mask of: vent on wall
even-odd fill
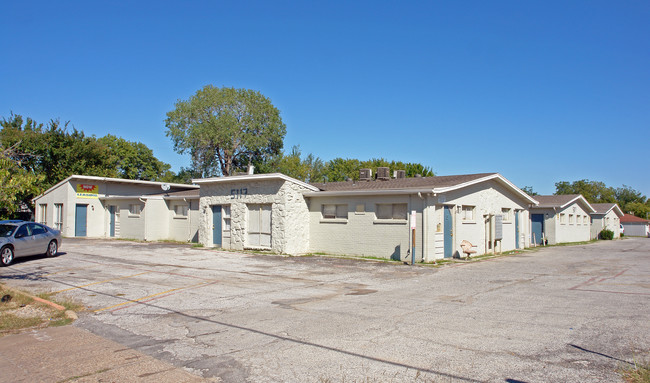
[[[359,179],[362,181],[370,181],[372,177],[372,170],[370,169],[360,169],[360,175]]]
[[[390,178],[390,169],[387,167],[378,167],[377,172],[377,178],[380,180],[389,180]]]

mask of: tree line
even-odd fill
[[[376,175],[377,167],[387,167],[391,170],[406,170],[406,177],[434,176],[432,169],[419,163],[409,163],[381,158],[365,160],[338,157],[326,162],[312,154],[303,155],[298,145],[286,153],[282,150],[286,129],[279,111],[268,98],[257,91],[207,85],[185,100],[178,100],[165,119],[165,133],[173,142],[175,152],[190,155],[191,165],[174,174],[170,165],[157,159],[145,144],[126,140],[109,134],[103,137],[87,136],[81,131],[56,119],[44,125],[12,113],[9,118],[0,120],[0,188],[0,219],[12,216],[35,196],[73,174],[169,182],[188,183],[194,178],[234,175],[245,170],[249,164],[255,165],[257,173],[279,172],[300,180],[313,183],[358,180],[360,168],[371,168]],[[629,187],[612,188],[595,181],[581,180],[571,183],[563,181],[556,184],[556,194],[582,194],[590,202],[616,202],[623,210],[644,218],[650,211],[650,201],[639,192]],[[525,192],[534,195],[532,188],[524,187]]]
[[[624,213],[632,214],[642,218],[647,219],[650,214],[650,200],[640,192],[626,185],[616,188],[608,186],[603,182],[584,179],[572,182],[563,181],[555,183],[556,190],[555,195],[580,194],[590,203],[617,203]]]

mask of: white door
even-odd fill
[[[248,205],[249,214],[248,225],[248,246],[263,247],[271,248],[271,204],[257,205]]]

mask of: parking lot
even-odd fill
[[[488,260],[436,268],[323,257],[287,257],[226,252],[181,245],[100,240],[66,239],[57,258],[34,257],[16,260],[14,265],[0,269],[0,282],[35,292],[51,292],[80,301],[88,308],[74,325],[203,376],[220,378],[226,382],[476,382],[619,381],[616,369],[649,354],[650,335],[650,239],[635,238],[584,245],[553,247]]]

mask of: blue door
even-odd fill
[[[109,207],[110,219],[110,237],[115,237],[115,220],[116,208],[115,206],[111,206]]]
[[[75,236],[80,237],[85,237],[87,234],[87,205],[77,204],[75,214]]]
[[[519,249],[519,212],[517,211],[515,211],[515,248],[518,249]]]
[[[222,205],[212,205],[213,221],[213,244],[216,245],[221,246],[222,242]]]
[[[453,255],[453,226],[452,215],[450,207],[444,205],[444,258],[451,258]]]
[[[544,231],[544,214],[531,214],[531,242],[537,244],[542,244],[542,238]]]

